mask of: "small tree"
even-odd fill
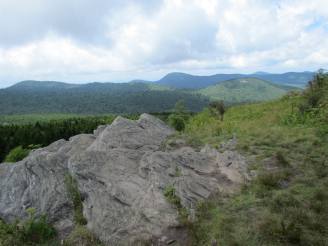
[[[214,101],[209,104],[209,107],[212,113],[214,113],[216,115],[220,116],[221,121],[223,121],[223,119],[225,111],[225,106],[223,101],[221,100],[219,101]]]
[[[169,124],[178,131],[183,131],[185,128],[185,123],[188,118],[187,110],[186,109],[183,100],[179,100],[175,105],[173,112],[168,118]]]

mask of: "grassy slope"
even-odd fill
[[[265,103],[232,107],[226,113],[224,122],[220,122],[211,116],[208,110],[193,117],[187,126],[186,133],[196,142],[209,143],[215,146],[230,138],[235,134],[238,140],[238,148],[250,161],[250,170],[257,170],[258,176],[239,193],[231,197],[216,199],[201,205],[198,211],[198,222],[194,224],[193,231],[195,245],[209,245],[216,240],[219,245],[327,245],[328,239],[328,155],[327,151],[328,147],[327,138],[322,133],[323,126],[317,127],[312,117],[308,117],[305,123],[298,123],[293,120],[292,107],[299,102],[300,98],[293,97]],[[264,166],[269,157],[274,161],[274,169],[269,171]]]
[[[201,94],[209,97],[213,100],[223,100],[229,103],[258,101],[262,101],[275,99],[280,97],[285,94],[289,88],[277,85],[255,78],[244,78],[242,79],[237,79],[225,81],[212,86],[207,87],[198,91]]]

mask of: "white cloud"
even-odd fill
[[[315,0],[311,1],[299,0],[264,1],[260,0],[207,0],[119,1],[96,0],[91,2],[86,0],[70,1],[31,0],[27,4],[17,0],[0,0],[0,45],[0,81],[14,82],[23,79],[45,79],[74,81],[111,80],[126,80],[138,77],[151,78],[158,77],[169,71],[204,72],[212,73],[219,72],[252,72],[258,70],[274,71],[301,70],[311,70],[328,66],[328,2],[324,0]]]

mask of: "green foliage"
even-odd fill
[[[17,221],[11,224],[7,224],[1,221],[0,222],[0,246],[12,246],[29,245],[33,246],[42,245],[59,245],[59,243],[55,240],[56,232],[52,226],[48,223],[46,217],[43,215],[37,218],[35,215],[35,210],[31,208],[27,211],[29,213],[29,217],[27,220],[20,222]]]
[[[7,156],[6,156],[4,161],[7,162],[17,162],[23,159],[29,154],[30,151],[31,150],[22,148],[22,146],[18,146],[10,151]]]
[[[328,122],[328,74],[323,72],[324,71],[319,71],[309,83],[300,100],[296,105],[292,105],[297,109],[293,109],[291,113],[284,118],[283,119],[283,123],[290,125],[297,125],[295,124],[307,125],[320,124],[321,126],[320,128],[324,127]]]
[[[83,215],[83,208],[82,199],[79,191],[78,188],[76,180],[69,174],[67,174],[65,179],[65,183],[67,191],[73,204],[74,214],[74,221],[76,225],[86,225],[87,223],[87,221]]]

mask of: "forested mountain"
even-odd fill
[[[5,89],[0,90],[0,114],[16,114],[39,113],[64,113],[87,114],[120,113],[159,112],[167,111],[173,108],[175,104],[178,100],[183,100],[187,108],[192,111],[198,111],[208,104],[209,100],[206,97],[199,95],[177,90],[172,90],[166,87],[155,84],[135,83],[94,83],[79,85],[54,82],[25,81]]]
[[[171,73],[165,76],[156,82],[163,85],[167,85],[176,88],[184,88],[195,89],[204,88],[211,85],[228,80],[242,78],[247,78],[251,77],[265,80],[277,84],[292,85],[300,87],[304,87],[313,77],[314,73],[310,72],[291,72],[280,74],[275,74],[260,72],[250,74],[218,74],[207,76],[199,76],[182,73]]]
[[[191,75],[184,75],[180,78],[188,78],[194,82],[188,82],[201,85],[210,84],[210,86],[199,89],[188,89],[174,88],[168,84],[156,83],[131,82],[129,83],[103,83],[73,84],[51,81],[24,81],[16,84],[8,88],[0,90],[0,114],[5,115],[16,114],[47,113],[92,114],[122,113],[163,112],[171,110],[177,101],[183,100],[188,110],[196,112],[201,110],[208,104],[210,100],[223,100],[228,104],[262,101],[268,100],[280,97],[290,90],[298,88],[276,84],[256,78],[242,78],[223,81],[214,83],[217,79],[216,75],[207,78],[195,77]],[[175,85],[180,86],[179,82],[175,82]],[[161,82],[169,79],[170,75]],[[227,78],[233,75],[227,75]],[[182,79],[180,81],[184,83]]]
[[[244,75],[238,74],[221,74],[206,76],[202,76],[194,75],[183,73],[169,73],[157,82],[158,84],[170,86],[174,88],[186,88],[191,89],[204,88],[211,85],[227,80],[236,78],[240,78]]]

